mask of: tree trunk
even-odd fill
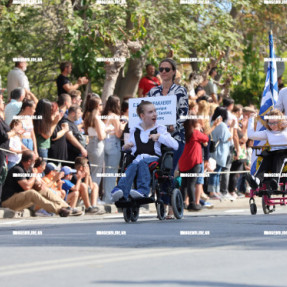
[[[106,72],[106,74],[102,95],[102,100],[104,105],[108,97],[114,94],[115,87],[116,85],[117,79],[121,70],[124,66],[125,62],[117,61],[113,62],[106,62],[105,68]],[[116,41],[115,45],[109,47],[113,55],[113,58],[123,58],[127,59],[130,55],[130,51],[133,52],[139,51],[141,49],[142,45],[140,42],[136,41],[129,41],[126,43],[123,41]]]
[[[143,58],[130,59],[127,72],[125,77],[121,80],[118,94],[121,99],[125,98],[126,97],[135,97],[138,89],[138,84],[142,75],[142,70],[145,63],[145,58],[141,57]]]

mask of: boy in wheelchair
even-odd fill
[[[271,147],[271,151],[264,150],[262,153],[263,159],[259,168],[255,176],[247,174],[246,179],[251,187],[253,189],[257,189],[262,183],[264,179],[264,173],[268,173],[270,170],[275,174],[281,174],[281,173],[287,160],[287,132],[286,123],[284,119],[284,115],[278,110],[274,109],[267,115],[275,117],[267,119],[267,129],[262,131],[254,131],[254,120],[255,114],[251,115],[249,119],[248,126],[248,138],[255,140],[268,140]],[[272,190],[278,190],[279,176],[275,176],[272,178],[268,178],[269,185]]]
[[[131,164],[127,168],[125,172],[126,177],[121,177],[116,187],[111,191],[112,200],[115,202],[119,200],[128,200],[129,195],[134,199],[148,196],[150,191],[150,185],[151,177],[149,169],[149,164],[155,161],[158,161],[162,154],[161,151],[161,145],[164,145],[175,150],[178,150],[178,144],[176,140],[172,138],[166,127],[156,123],[157,116],[155,107],[150,101],[142,101],[137,107],[137,113],[141,120],[140,123],[130,130],[130,135],[129,142],[123,146],[123,150],[131,150],[131,154],[134,158]],[[131,189],[133,183],[136,176],[137,176],[136,182],[137,190]]]

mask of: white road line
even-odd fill
[[[88,265],[95,264],[100,264],[132,260],[151,258],[176,255],[199,252],[210,252],[210,248],[205,249],[191,250],[184,249],[180,249],[174,250],[167,249],[156,251],[151,252],[146,250],[139,250],[130,252],[114,253],[107,255],[106,254],[89,256],[78,257],[56,260],[52,260],[42,261],[31,263],[25,263],[14,265],[0,267],[0,277],[7,276],[16,275],[39,272],[43,271],[56,270],[68,268]]]

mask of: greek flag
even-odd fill
[[[270,49],[269,54],[270,61],[268,61],[268,66],[265,84],[264,90],[262,96],[258,118],[256,129],[256,131],[262,131],[266,129],[264,125],[263,126],[264,115],[268,114],[274,107],[278,99],[278,90],[277,73],[276,58],[273,45],[273,38],[272,31],[270,31],[269,36],[269,45]],[[251,174],[254,175],[260,164],[257,160],[256,152],[254,150],[252,154],[251,165]],[[254,141],[254,146],[262,146],[266,145],[266,141]]]

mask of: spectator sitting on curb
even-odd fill
[[[98,188],[96,184],[92,181],[92,176],[91,178],[90,170],[87,159],[83,157],[77,157],[75,160],[75,168],[77,172],[79,171],[85,174],[85,177],[82,179],[82,183],[86,186],[87,186],[89,192],[91,196],[90,197],[91,206],[97,210],[99,210],[99,209],[96,205],[98,198]],[[72,183],[76,184],[77,180],[77,175],[74,175],[72,178]]]
[[[69,205],[59,197],[54,194],[48,189],[41,186],[35,176],[31,177],[31,173],[35,173],[38,171],[32,168],[34,164],[35,160],[34,152],[27,150],[23,152],[21,162],[9,170],[6,180],[3,187],[3,191],[1,199],[2,203],[2,207],[7,208],[14,210],[22,210],[29,207],[36,205],[44,209],[50,213],[54,213],[58,214],[62,217],[66,217],[70,215]],[[34,189],[35,188],[39,189],[39,192]],[[36,188],[35,183],[39,185]]]
[[[55,194],[59,196],[63,199],[65,198],[66,193],[62,188],[62,183],[61,179],[64,175],[63,172],[59,172],[59,168],[53,163],[47,163],[46,167],[44,171],[45,175],[42,179],[45,183],[46,186],[52,190]]]
[[[63,166],[61,170],[64,174],[64,178],[63,179],[64,183],[62,187],[66,192],[67,196],[66,201],[73,207],[75,207],[79,198],[82,198],[86,209],[85,208],[85,213],[93,214],[98,213],[99,209],[91,206],[89,199],[88,190],[88,188],[86,184],[81,181],[85,177],[85,173],[80,171],[80,170],[77,171],[67,166]],[[77,174],[77,179],[76,184],[73,184],[71,180],[72,180],[73,174]]]

